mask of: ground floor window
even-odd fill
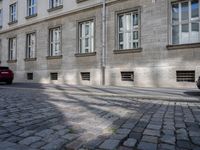
[[[134,72],[128,71],[124,71],[126,72],[121,72],[121,81],[134,81]]]
[[[176,71],[176,78],[177,82],[195,82],[195,71],[193,70],[182,71],[180,70],[181,71]]]

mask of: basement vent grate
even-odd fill
[[[85,80],[90,81],[90,72],[81,72],[81,76],[82,80]]]
[[[53,80],[58,80],[58,73],[50,73],[50,79]]]
[[[124,81],[134,81],[134,72],[121,72],[121,80]]]
[[[27,80],[33,80],[33,73],[27,73]]]
[[[195,82],[195,71],[191,70],[193,71],[176,71],[176,78],[177,82]]]

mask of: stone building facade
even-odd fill
[[[9,66],[15,73],[15,82],[65,83],[72,84],[98,85],[136,86],[141,87],[195,87],[195,81],[200,74],[200,34],[199,30],[200,4],[199,0],[115,0],[106,0],[104,5],[102,0],[51,0],[47,1],[31,0],[3,0],[0,2],[2,26],[0,33],[1,44],[0,47],[0,58],[2,66]]]

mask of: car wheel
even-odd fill
[[[12,84],[12,79],[11,81],[7,81],[6,83],[8,84]]]

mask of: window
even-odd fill
[[[2,9],[0,9],[0,29],[2,27],[3,23],[3,18]]]
[[[61,6],[62,4],[62,0],[49,0],[49,8],[52,9],[50,8],[55,8]]]
[[[91,21],[87,21],[79,23],[79,53],[90,53],[94,52],[94,22],[92,19]]]
[[[118,49],[122,50],[125,49],[134,49],[139,48],[139,29],[139,15],[138,11],[132,11],[134,12],[130,12],[118,14]]]
[[[57,27],[57,28],[50,29],[50,49],[49,56],[60,56],[61,54],[61,27]]]
[[[181,44],[196,43],[200,41],[199,36],[200,32],[199,31],[199,24],[200,20],[199,15],[199,0],[187,0],[187,1],[172,3],[172,44]]]
[[[134,81],[134,72],[121,72],[121,80],[124,81]]]
[[[32,16],[37,14],[37,10],[36,9],[37,5],[36,2],[37,4],[36,0],[27,0],[27,16]]]
[[[17,20],[17,3],[13,3],[15,4],[10,5],[10,22],[16,22]]]
[[[36,56],[36,34],[34,33],[29,33],[31,34],[27,34],[26,41],[26,58],[30,59],[31,58],[35,58]]]
[[[50,73],[50,79],[53,80],[58,80],[58,73]]]
[[[33,73],[27,73],[27,80],[33,80]]]
[[[82,80],[85,80],[90,81],[90,72],[81,72],[81,76]]]
[[[9,41],[9,45],[8,56],[8,60],[16,60],[16,50],[17,52],[16,48],[17,48],[16,42],[16,38],[10,38]]]
[[[176,71],[176,76],[177,82],[195,82],[195,71]]]

